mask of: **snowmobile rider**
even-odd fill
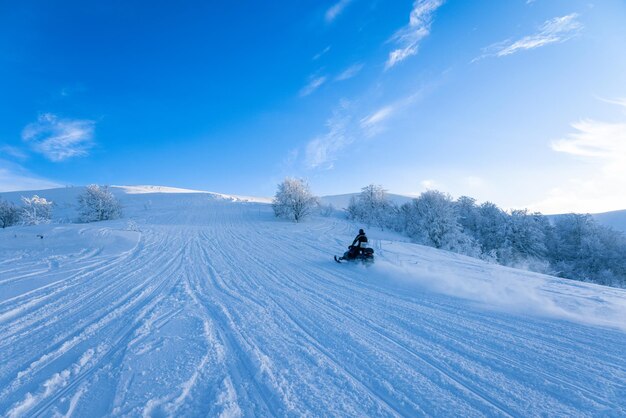
[[[348,258],[354,258],[358,255],[362,248],[367,248],[368,239],[363,229],[360,229],[358,234],[353,241],[353,243],[349,247]]]

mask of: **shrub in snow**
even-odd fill
[[[311,192],[307,183],[303,179],[286,178],[283,182],[278,185],[278,189],[272,203],[273,209],[276,216],[295,220],[297,222],[309,215],[314,208],[318,205],[318,200]]]
[[[89,185],[82,194],[78,197],[80,220],[83,222],[94,222],[106,220],[116,219],[121,216],[121,206],[115,197],[109,190],[107,186]]]
[[[15,205],[13,203],[2,200],[0,200],[0,225],[3,229],[7,227],[15,225],[19,223],[21,219],[20,209]]]
[[[21,216],[23,223],[27,225],[37,225],[43,223],[47,223],[50,221],[51,217],[53,202],[34,194],[31,198],[23,197],[21,199],[23,204]]]
[[[127,223],[126,228],[127,231],[141,232],[141,231],[138,224],[133,220],[129,220]]]

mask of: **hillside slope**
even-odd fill
[[[599,223],[610,227],[616,230],[626,233],[626,210],[620,210],[616,211],[594,214],[592,215]]]
[[[314,218],[300,224],[275,220],[268,205],[237,201],[203,193],[121,193],[126,219],[87,225],[71,224],[6,228],[0,235],[0,416],[265,416],[269,415],[390,416],[460,415],[465,416],[593,415],[622,416],[626,414],[626,291],[559,279],[507,268],[404,242],[388,232],[369,231],[378,258],[371,268],[331,261],[353,237],[356,227],[339,218]]]

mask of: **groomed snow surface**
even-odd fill
[[[374,266],[334,263],[332,254],[341,254],[359,228],[338,217],[313,217],[299,224],[274,219],[270,205],[215,194],[125,189],[115,189],[125,208],[125,219],[91,224],[59,224],[8,228],[0,232],[0,416],[156,416],[551,416],[626,416],[626,291],[514,270],[407,242],[400,236],[376,230],[367,231],[377,255]],[[40,193],[57,201],[57,211],[70,220],[76,189],[63,189]]]

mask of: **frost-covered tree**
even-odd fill
[[[407,234],[422,244],[466,254],[476,254],[472,239],[462,231],[454,203],[449,195],[435,190],[429,190],[410,202],[403,205],[401,210],[405,220],[405,229]]]
[[[513,210],[509,218],[508,241],[515,254],[525,258],[531,257],[538,259],[544,258],[547,254],[546,237],[547,220],[540,213],[533,213],[529,214],[527,210]]]
[[[357,197],[352,197],[347,209],[349,218],[365,222],[369,225],[384,227],[389,223],[389,218],[393,213],[393,206],[388,199],[386,190],[383,189],[382,186],[372,184],[363,188]]]
[[[564,277],[616,286],[626,286],[626,260],[624,256],[626,252],[626,239],[623,234],[612,229],[598,224],[590,215],[568,214],[557,217],[554,222],[554,239],[557,241],[550,246],[549,258],[554,270],[554,274]]]
[[[490,202],[485,202],[478,207],[477,227],[475,237],[479,243],[483,254],[496,259],[507,258],[504,254],[509,246],[507,241],[508,215],[496,205]]]
[[[347,209],[349,218],[367,222],[371,225],[385,226],[406,234],[421,244],[494,261],[503,264],[557,275],[563,277],[614,286],[626,287],[626,237],[622,233],[600,225],[589,215],[563,215],[552,221],[539,213],[530,213],[526,210],[514,210],[508,213],[489,201],[478,205],[473,198],[464,196],[454,201],[446,194],[436,191],[427,191],[417,198],[399,207],[387,201],[385,191],[379,186],[371,185],[364,188],[359,195],[352,198]]]
[[[297,222],[309,215],[318,204],[318,199],[311,192],[307,182],[302,179],[288,178],[279,184],[272,205],[276,216],[291,219]]]
[[[456,211],[458,216],[458,221],[465,233],[476,238],[478,227],[479,214],[475,199],[467,196],[460,196],[455,202]]]
[[[79,212],[81,222],[93,222],[116,219],[121,216],[121,205],[115,197],[110,191],[107,186],[89,185],[82,194],[78,196]]]
[[[0,227],[4,228],[15,225],[19,223],[21,219],[21,215],[20,210],[17,206],[10,202],[0,199]]]
[[[23,204],[21,217],[24,224],[29,225],[35,225],[49,222],[51,218],[53,202],[34,194],[31,198],[23,197],[21,199]]]

